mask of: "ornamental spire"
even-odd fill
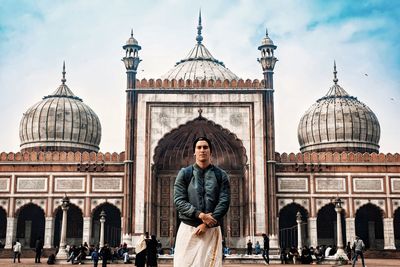
[[[333,80],[336,85],[338,81],[337,74],[336,66],[336,62],[334,59],[334,69],[333,73],[334,75],[334,79]]]
[[[203,39],[202,34],[201,36],[202,32],[201,17],[201,8],[199,11],[199,16],[197,30],[197,35],[196,40],[198,44],[202,44],[201,43]]]
[[[62,74],[63,76],[62,80],[61,80],[63,85],[64,85],[66,81],[65,74],[66,74],[65,67],[65,61],[63,61],[63,70]]]

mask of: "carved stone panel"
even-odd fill
[[[85,177],[55,177],[55,184],[54,191],[57,192],[84,192],[85,190]]]
[[[169,177],[162,177],[161,180],[161,190],[160,211],[160,236],[163,237],[167,237],[169,236],[170,228],[170,220],[169,220],[171,215],[170,212],[170,205],[171,191],[170,193],[171,182]]]
[[[10,188],[10,177],[0,177],[0,192],[9,192]]]
[[[353,188],[354,192],[383,192],[384,190],[384,186],[383,179],[381,178],[353,178]]]
[[[278,192],[308,192],[308,178],[306,177],[278,177]]]
[[[17,177],[17,192],[47,192],[48,188],[48,178],[46,177]]]
[[[391,192],[399,193],[400,191],[400,178],[391,178]]]
[[[121,192],[122,190],[122,177],[93,177],[92,180],[92,191],[95,192]]]
[[[346,192],[346,178],[341,177],[335,178],[337,177],[316,177],[315,180],[316,187],[315,190],[317,192]]]

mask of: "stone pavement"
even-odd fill
[[[13,264],[11,259],[0,259],[0,267],[7,266],[14,267],[37,266],[48,266],[45,259],[41,259],[43,263],[39,264],[35,264],[33,258],[22,258],[20,264]],[[366,259],[366,263],[367,267],[391,267],[400,266],[400,259]],[[258,267],[265,266],[267,265],[253,264],[224,264],[223,267]],[[111,267],[135,266],[134,264],[109,264],[106,266]],[[289,264],[285,266],[292,267],[303,267],[307,265],[297,265]],[[167,264],[159,264],[159,267],[170,267],[173,265]],[[63,266],[70,266],[70,264],[59,264],[53,265],[58,267]],[[284,265],[276,264],[272,264],[271,266],[279,267]],[[92,266],[92,264],[85,264],[82,266]],[[356,266],[362,266],[359,261]],[[327,267],[330,265],[318,265],[322,267],[327,266]],[[348,266],[350,267],[352,265],[345,265],[345,267]],[[101,264],[98,265],[101,266]]]

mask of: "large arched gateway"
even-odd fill
[[[196,137],[205,136],[213,141],[212,163],[222,168],[229,174],[231,187],[231,203],[230,208],[223,225],[222,230],[228,244],[237,242],[238,238],[248,235],[249,202],[246,187],[246,163],[247,161],[246,152],[241,141],[234,134],[211,121],[204,118],[200,113],[199,117],[173,130],[164,136],[159,142],[155,150],[154,158],[154,162],[150,189],[152,193],[149,202],[154,204],[150,207],[149,218],[151,232],[158,235],[165,246],[173,245],[174,239],[179,223],[176,211],[173,202],[173,187],[176,176],[178,172],[181,168],[194,163],[194,159],[192,145]]]

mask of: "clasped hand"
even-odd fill
[[[201,213],[200,212],[199,217],[203,222],[205,224],[209,227],[213,227],[217,224],[217,220],[212,216],[212,213]]]

